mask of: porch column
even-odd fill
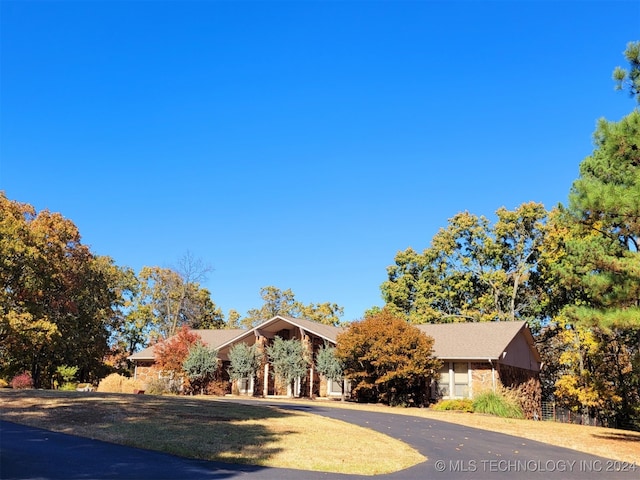
[[[313,398],[313,388],[314,374],[313,363],[310,368],[310,378],[309,397],[312,398]]]
[[[268,387],[269,363],[265,363],[264,370],[263,394],[264,398],[268,396]]]

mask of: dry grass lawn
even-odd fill
[[[96,439],[170,453],[186,457],[267,466],[366,475],[388,473],[405,469],[427,459],[405,443],[376,432],[340,421],[300,412],[287,411],[271,407],[241,405],[213,399],[209,397],[182,397],[97,393],[1,389],[0,394],[0,414],[3,420]]]

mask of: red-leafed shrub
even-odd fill
[[[184,376],[183,364],[188,356],[190,348],[201,340],[200,336],[190,330],[187,326],[183,326],[174,336],[160,343],[155,347],[156,359],[158,365],[165,375]]]
[[[33,389],[33,380],[30,373],[26,371],[16,376],[11,380],[10,384],[13,389]]]

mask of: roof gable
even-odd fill
[[[282,319],[293,325],[303,329],[330,342],[335,344],[338,334],[342,333],[345,329],[344,327],[338,327],[331,325],[324,324],[305,318],[296,318],[285,316],[278,316]]]
[[[335,345],[337,336],[345,328],[327,325],[311,320],[303,318],[295,318],[281,315],[277,315],[263,322],[249,330],[242,330],[240,334],[220,345],[219,348],[224,348],[241,340],[248,337],[261,335],[265,334],[274,336],[287,325],[298,327]]]

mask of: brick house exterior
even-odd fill
[[[524,391],[531,399],[530,410],[525,412],[529,418],[540,414],[540,388],[539,375],[541,360],[526,322],[496,322],[416,325],[418,329],[434,339],[434,355],[443,361],[443,366],[436,381],[431,384],[432,398],[471,398],[478,393],[503,387]],[[263,349],[277,336],[286,339],[300,339],[311,354],[315,354],[323,344],[336,345],[337,337],[344,328],[326,325],[306,319],[276,316],[251,329],[219,330],[194,330],[208,346],[217,349],[223,373],[229,365],[228,353],[231,347],[240,342],[250,345],[257,344],[259,349]],[[269,363],[265,359],[255,378],[228,384],[228,393],[263,396],[286,395],[309,397],[341,397],[344,388],[348,397],[348,385],[322,378],[312,364],[304,378],[300,378],[295,382],[292,392],[290,386],[279,384],[273,377]],[[135,366],[135,378],[144,381],[160,373],[154,365],[154,347],[150,347],[129,357]]]
[[[528,418],[541,418],[541,387],[539,377],[541,359],[530,330],[525,321],[497,322],[434,324],[416,325],[420,330],[434,339],[434,355],[443,361],[443,367],[432,389],[432,398],[472,398],[477,394],[488,390],[493,391],[503,387],[518,391],[530,398],[524,413]]]

